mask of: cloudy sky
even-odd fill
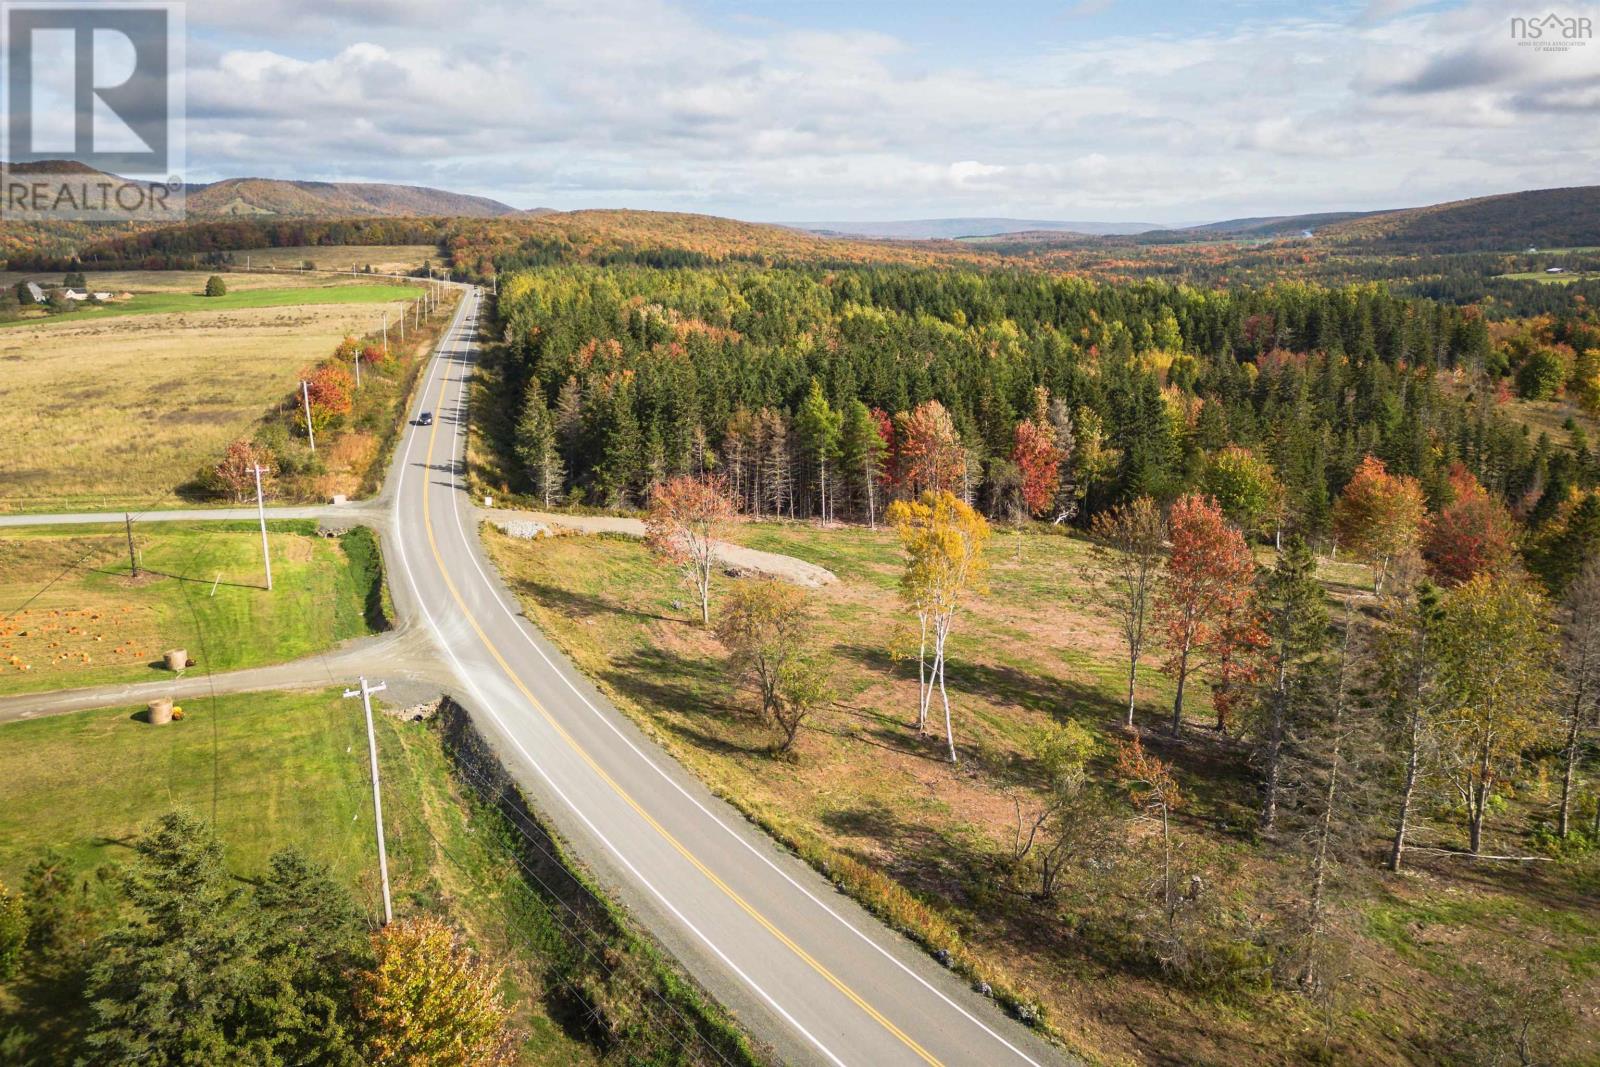
[[[700,211],[758,220],[854,220],[980,215],[1173,223],[1249,214],[1403,206],[1494,192],[1600,182],[1600,39],[1562,52],[1539,51],[1513,39],[1511,16],[1549,13],[1519,0],[1478,3],[1068,0],[1062,3],[961,0],[541,0],[208,0],[188,5],[188,158],[191,181],[241,175],[419,183],[493,196],[519,207],[628,207]],[[1556,7],[1600,24],[1600,5]]]

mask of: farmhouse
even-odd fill
[[[46,302],[46,295],[43,289],[35,282],[30,281],[25,283],[27,291],[31,299],[36,303],[42,303]]]

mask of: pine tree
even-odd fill
[[[133,913],[124,925],[102,938],[85,990],[94,1018],[86,1041],[98,1059],[110,1062],[170,1062],[211,1063],[260,1061],[268,1036],[239,1016],[259,997],[261,934],[245,904],[245,894],[224,865],[222,847],[206,825],[183,813],[165,816],[135,843],[135,858],[123,877],[123,890]],[[270,1019],[255,1019],[255,1027],[270,1026]]]
[[[541,390],[531,389],[528,393],[515,432],[515,451],[536,493],[547,509],[558,500],[564,489],[565,467],[561,458],[556,421],[546,404]]]
[[[818,513],[824,524],[830,520],[830,464],[836,469],[840,448],[842,418],[829,404],[818,379],[813,376],[809,389],[794,418],[794,427],[800,447],[816,475],[818,494]]]
[[[1324,591],[1315,578],[1316,560],[1302,538],[1294,537],[1264,582],[1262,599],[1266,617],[1265,630],[1271,642],[1265,684],[1253,710],[1249,731],[1262,772],[1262,799],[1258,822],[1263,832],[1274,830],[1278,814],[1286,752],[1297,730],[1320,707],[1327,692],[1328,621]]]
[[[865,403],[856,398],[846,406],[840,440],[840,466],[847,483],[855,487],[855,495],[870,526],[876,527],[879,487],[883,477],[887,444],[882,437],[878,423]]]

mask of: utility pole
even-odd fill
[[[378,760],[371,704],[371,694],[386,690],[386,682],[370,686],[365,677],[361,675],[359,689],[344,691],[345,698],[362,697],[369,750],[370,773],[372,782],[376,837],[381,879],[384,916],[384,925],[390,924],[393,918],[384,834]]]
[[[382,342],[384,351],[387,352],[388,347],[387,334],[387,311],[384,311],[382,321]]]
[[[304,410],[307,427],[308,440],[311,451],[314,455],[315,449],[314,434],[309,396],[308,382],[304,378],[301,382],[304,404]]]
[[[357,352],[353,359],[355,384],[358,389],[361,384],[361,368],[362,356],[360,352]]]
[[[132,531],[132,521],[130,513],[125,513],[126,535],[130,561],[130,568],[131,576],[136,579],[141,575],[136,555]]]
[[[263,558],[267,591],[272,591],[272,580],[266,523],[265,524],[264,501],[262,482],[263,467],[257,464],[253,467],[258,507],[258,517],[262,542]]]

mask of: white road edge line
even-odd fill
[[[457,673],[505,735],[552,790],[584,823],[616,858],[667,908],[742,980],[833,1063],[841,1067],[846,1067],[845,1063],[802,1025],[756,982],[752,979],[656,888],[561,789],[539,763],[516,738],[457,658],[439,628],[420,593],[398,526],[404,480],[402,476],[396,484],[393,514],[396,522],[396,542],[400,550],[401,562],[423,615],[439,644],[454,665]],[[453,324],[436,351],[430,371],[419,397],[424,401],[432,391],[434,377],[442,361],[438,358],[452,343],[457,327]],[[408,434],[407,444],[402,456],[402,469],[409,466],[412,448],[418,434]],[[464,445],[464,427],[455,437]],[[456,512],[459,526],[459,504],[457,500]]]
[[[602,712],[586,696],[546,654],[528,632],[531,622],[507,606],[497,587],[478,562],[476,554],[468,552],[474,565],[492,593],[496,602],[516,626],[517,630],[534,650],[588,709],[653,770],[729,835],[830,916],[941,1000],[1032,1067],[1044,1067],[935,987],[866,934],[818,898],[695,798],[641,750]],[[468,544],[458,500],[455,512],[458,526]]]

